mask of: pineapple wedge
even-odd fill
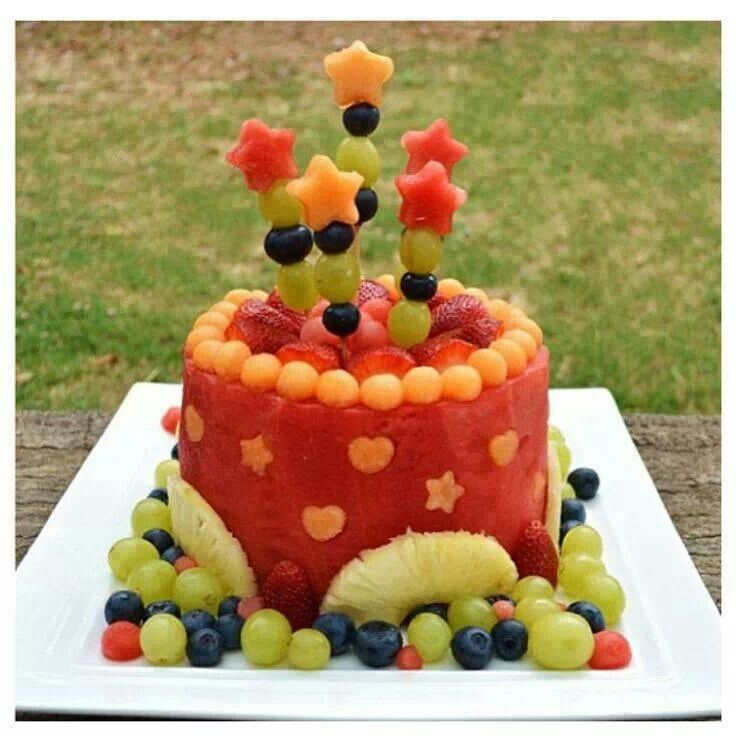
[[[548,472],[547,493],[545,526],[554,544],[558,547],[560,531],[561,505],[562,501],[561,495],[561,491],[563,483],[560,464],[558,456],[554,446],[550,443],[548,446]]]
[[[409,611],[417,605],[434,602],[447,602],[464,595],[487,595],[510,592],[518,577],[515,565],[506,551],[493,537],[465,532],[414,533],[409,531],[381,547],[364,551],[342,568],[333,580],[323,600],[322,611],[343,612],[359,624],[372,619],[378,619],[399,625]]]
[[[182,549],[200,565],[217,575],[223,586],[226,595],[236,595],[242,597],[253,595],[257,592],[255,577],[240,543],[231,534],[219,516],[194,488],[177,476],[170,476],[168,481],[169,503],[171,513],[173,536]]]

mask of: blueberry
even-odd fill
[[[570,520],[561,524],[560,531],[560,536],[559,541],[561,545],[565,536],[570,530],[576,526],[581,525],[581,522],[574,520]]]
[[[577,468],[569,474],[567,480],[573,488],[577,497],[583,500],[590,500],[596,496],[600,483],[599,477],[595,470],[588,468]]]
[[[512,619],[499,621],[492,629],[491,634],[494,651],[498,657],[506,661],[515,661],[521,658],[526,652],[528,643],[528,634],[526,626],[520,621]]]
[[[216,624],[216,629],[222,638],[224,649],[229,651],[241,649],[241,631],[245,622],[240,616],[235,613],[227,613],[218,617]]]
[[[465,669],[475,670],[484,668],[490,663],[492,656],[492,640],[489,632],[479,627],[470,626],[458,630],[453,636],[451,642],[451,651],[456,661]]]
[[[576,498],[574,499],[565,499],[562,501],[561,512],[561,522],[564,523],[568,521],[577,521],[582,524],[585,523],[586,517],[586,510],[582,501]]]
[[[429,301],[436,293],[438,286],[437,278],[432,274],[427,274],[423,275],[407,272],[401,277],[400,284],[400,290],[407,299],[417,301]]]
[[[380,121],[380,112],[378,108],[365,102],[352,105],[344,110],[343,115],[343,124],[348,133],[354,136],[363,137],[367,136],[374,132],[378,126]]]
[[[321,230],[314,232],[314,240],[319,249],[326,254],[339,254],[349,249],[353,242],[355,237],[355,230],[353,226],[344,222],[334,221]]]
[[[312,628],[316,629],[324,634],[330,643],[331,651],[331,656],[341,655],[347,651],[353,642],[355,635],[355,626],[352,620],[346,615],[339,613],[326,613],[317,617],[313,624]]]
[[[201,628],[191,634],[188,638],[186,649],[187,656],[191,664],[196,667],[208,667],[215,666],[220,663],[223,653],[223,641],[222,637],[218,631],[212,628]]]
[[[216,625],[216,620],[214,616],[205,610],[199,609],[192,609],[181,615],[181,620],[184,626],[188,636],[199,630],[204,628],[215,629]]]
[[[312,235],[310,230],[301,224],[292,227],[274,228],[267,233],[264,245],[266,253],[269,258],[282,265],[294,264],[303,260],[312,251]]]
[[[421,613],[432,613],[439,616],[447,622],[448,616],[448,604],[442,603],[432,603],[419,605],[412,609],[406,617],[402,625],[408,626],[412,619]]]
[[[506,601],[516,605],[516,601],[510,597],[506,595],[502,594],[497,594],[495,595],[487,596],[486,601],[492,605],[496,602],[501,601]]]
[[[174,540],[170,533],[162,529],[150,529],[143,534],[143,539],[151,543],[157,550],[161,554],[174,545]]]
[[[173,445],[173,446],[170,453],[172,459],[178,460],[179,458],[179,447],[178,443],[177,443]]]
[[[154,488],[148,495],[149,498],[153,498],[162,502],[168,505],[168,490],[161,488]]]
[[[367,188],[361,188],[358,192],[355,198],[355,203],[359,213],[359,220],[357,224],[359,225],[372,219],[375,215],[378,209],[378,198],[376,193],[373,189]]]
[[[237,612],[237,608],[242,599],[237,596],[230,596],[223,599],[220,603],[218,609],[218,616],[222,616],[226,614],[232,614]]]
[[[175,561],[184,555],[183,551],[179,546],[173,545],[165,550],[161,555],[161,559],[173,565]]]
[[[114,593],[107,599],[104,609],[105,620],[109,624],[119,621],[128,621],[138,625],[144,617],[144,607],[141,597],[133,591],[122,590]]]
[[[378,668],[388,666],[393,662],[403,643],[402,636],[399,628],[387,622],[374,620],[361,625],[355,632],[354,649],[355,653],[362,663],[370,667]]]
[[[594,604],[587,601],[577,601],[572,603],[567,607],[567,611],[574,613],[584,618],[589,625],[593,633],[599,632],[605,629],[605,622],[604,617],[599,607]]]
[[[322,316],[323,324],[328,331],[333,334],[342,337],[352,334],[356,331],[360,322],[360,311],[353,303],[333,303],[326,308]]]
[[[180,608],[177,604],[170,600],[160,600],[151,603],[144,608],[143,620],[145,621],[157,614],[165,613],[170,614],[178,618],[181,618],[181,613]]]

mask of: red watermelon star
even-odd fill
[[[463,158],[468,152],[467,146],[452,138],[450,127],[446,120],[440,118],[436,120],[424,131],[408,131],[402,136],[401,144],[410,156],[404,173],[411,174],[418,172],[429,160],[441,162],[450,178],[453,166]]]
[[[400,175],[396,178],[395,182],[403,201],[400,208],[399,219],[408,228],[430,228],[440,235],[445,235],[451,231],[453,214],[467,199],[466,192],[450,183],[447,171],[442,164],[436,161],[429,161],[417,173]]]
[[[298,170],[293,158],[293,150],[295,135],[291,129],[271,129],[261,120],[254,118],[244,122],[241,127],[238,144],[226,154],[226,161],[243,172],[248,187],[252,190],[263,192],[269,189],[273,182],[280,179],[291,179],[297,176]]]

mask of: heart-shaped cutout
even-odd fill
[[[520,443],[518,434],[514,429],[510,429],[505,432],[494,436],[489,442],[488,450],[491,460],[498,466],[503,466],[507,465],[513,460],[517,453]]]
[[[361,436],[351,441],[348,449],[348,453],[351,464],[360,472],[370,474],[379,472],[387,467],[393,458],[395,450],[393,441],[386,437],[373,437]]]
[[[305,507],[302,512],[301,519],[305,530],[309,536],[318,541],[327,541],[335,537],[341,533],[345,525],[346,519],[346,515],[343,509],[336,505],[329,505],[324,507],[312,506]]]

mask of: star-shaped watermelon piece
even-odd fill
[[[407,228],[430,228],[440,235],[446,235],[451,231],[453,214],[467,200],[467,192],[450,183],[448,174],[444,166],[436,161],[429,161],[417,173],[400,175],[395,179],[396,186],[402,198],[399,219]]]
[[[292,179],[297,176],[298,170],[293,157],[293,150],[295,135],[292,130],[271,128],[259,119],[255,118],[244,122],[241,127],[238,144],[225,155],[227,162],[241,170],[250,189],[259,192],[266,192],[275,181],[282,179]]]
[[[451,177],[454,165],[464,158],[468,151],[468,147],[457,140],[453,139],[450,127],[446,120],[440,118],[434,121],[425,131],[408,131],[402,136],[401,144],[410,156],[404,173],[411,174],[418,172],[427,162],[432,160],[437,161],[443,165],[449,177]]]

